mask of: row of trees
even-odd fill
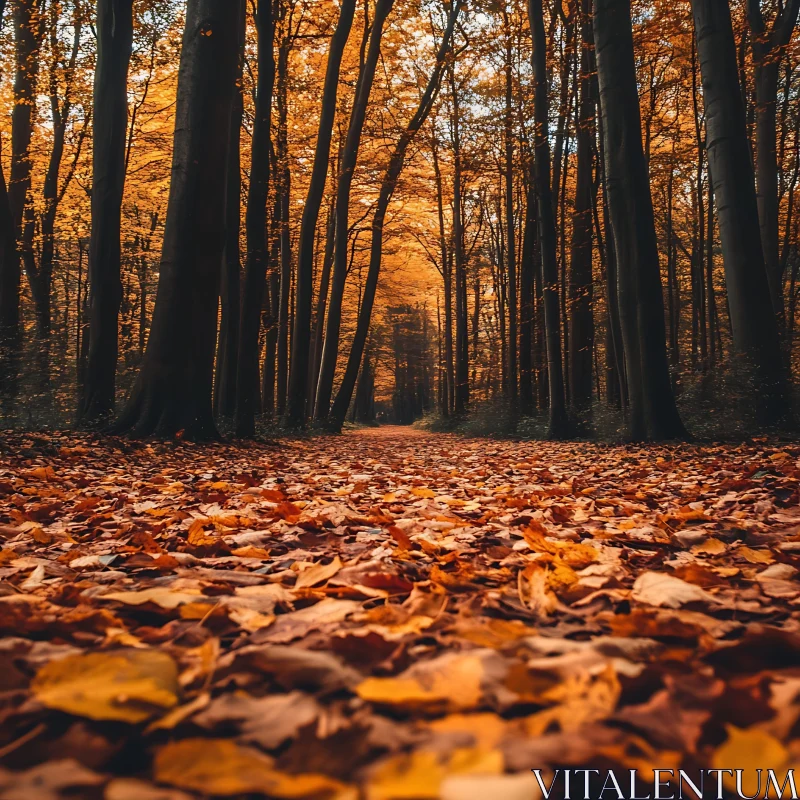
[[[4,397],[18,395],[24,341],[22,270],[28,278],[39,352],[52,362],[50,308],[53,297],[70,304],[53,282],[58,247],[57,210],[81,174],[83,139],[91,143],[92,168],[82,187],[91,203],[87,289],[78,273],[75,325],[81,424],[103,424],[115,413],[119,352],[129,291],[137,293],[138,374],[114,427],[141,435],[215,436],[219,418],[230,418],[238,435],[253,436],[259,415],[340,429],[352,404],[373,410],[378,354],[369,346],[377,315],[389,322],[398,307],[382,262],[435,268],[436,322],[422,311],[426,355],[414,355],[416,365],[439,359],[421,380],[394,338],[395,406],[422,412],[429,404],[434,372],[441,414],[464,415],[477,398],[503,394],[515,415],[547,411],[550,436],[568,436],[598,398],[623,409],[633,439],[685,437],[676,399],[685,375],[733,366],[757,390],[746,395],[764,424],[787,417],[799,257],[794,199],[800,143],[795,28],[800,0],[731,8],[727,2],[692,0],[694,37],[657,1],[631,7],[627,0],[499,2],[473,8],[391,0],[342,0],[338,7],[293,0],[192,0],[172,7],[174,21],[183,19],[182,41],[167,47],[174,24],[158,25],[151,9],[128,0],[98,0],[93,27],[85,2],[12,0],[14,73],[10,181],[0,187],[0,325]],[[170,82],[170,59],[177,59],[171,172],[166,210],[131,203],[132,153],[158,149],[156,115],[136,129],[152,86]],[[34,196],[34,138],[43,51],[50,55],[50,157],[39,199]],[[161,245],[157,293],[149,323],[148,256],[156,239]],[[76,115],[74,99],[91,73],[94,97]],[[131,248],[123,224],[134,208],[140,222]],[[688,271],[690,326],[682,316]],[[721,249],[724,280],[714,259]]]

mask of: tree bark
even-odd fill
[[[22,337],[20,305],[21,274],[19,257],[16,245],[15,225],[4,170],[0,158],[0,394],[4,403],[14,397],[18,391],[19,353]],[[0,0],[0,26],[2,26],[7,0]]]
[[[329,307],[315,402],[315,419],[322,421],[328,417],[338,355],[343,300],[347,274],[347,251],[351,189],[370,95],[379,58],[384,24],[392,8],[394,0],[377,0],[371,27],[366,57],[359,74],[355,98],[351,112],[345,144],[342,152],[340,172],[337,187],[334,258]]]
[[[243,85],[244,51],[246,28],[246,7],[242,4],[239,33],[240,37],[239,62],[237,74],[237,86],[231,116],[231,129],[228,158],[226,197],[226,233],[220,294],[221,300],[220,329],[217,350],[214,404],[215,415],[231,419],[235,414],[238,365],[241,293],[241,194],[242,185],[241,162],[241,133],[244,111]]]
[[[94,424],[114,411],[116,370],[118,353],[118,322],[122,291],[120,278],[121,262],[121,212],[125,180],[125,161],[128,115],[127,83],[133,36],[133,0],[97,0],[97,58],[94,82],[92,224],[89,252],[89,345],[80,413],[81,423]]]
[[[518,312],[516,238],[514,219],[514,152],[513,127],[514,111],[513,104],[512,37],[508,6],[503,8],[505,47],[504,75],[505,85],[504,142],[505,215],[506,219],[506,247],[508,286],[507,292],[508,302],[508,365],[507,386],[515,412],[518,395],[518,333],[517,316]]]
[[[668,369],[663,300],[654,219],[647,166],[642,145],[640,110],[635,68],[629,0],[594,0],[594,31],[604,137],[605,176],[618,271],[619,303],[630,407],[629,432],[632,440],[685,438],[686,434],[676,408]]]
[[[245,223],[247,246],[247,255],[242,296],[239,338],[239,352],[236,389],[235,429],[238,436],[251,437],[255,432],[255,413],[260,408],[259,363],[259,331],[269,257],[267,237],[267,210],[271,175],[270,144],[275,65],[274,54],[275,22],[273,12],[273,0],[258,0],[255,16],[258,41],[258,72],[251,151],[251,169]]]
[[[747,0],[747,16],[751,32],[750,37],[754,66],[755,110],[755,164],[758,213],[762,246],[774,311],[780,320],[783,316],[783,268],[779,252],[779,204],[778,175],[781,168],[778,163],[776,144],[777,96],[780,67],[800,11],[800,0],[788,0],[775,17],[770,30],[766,30],[759,0]]]
[[[287,423],[291,428],[305,425],[307,400],[313,290],[313,273],[315,233],[326,180],[342,55],[350,33],[355,9],[355,0],[342,0],[337,28],[331,39],[322,98],[318,134],[309,188],[302,216],[298,255],[298,265],[287,406]],[[344,204],[344,212],[348,212],[348,204]]]
[[[228,153],[231,111],[236,81],[241,0],[188,0],[179,70],[171,182],[157,296],[149,340],[137,381],[115,428],[139,436],[180,436],[197,439],[217,437],[212,411],[212,385],[220,277],[225,238],[225,212],[227,159],[218,155]]]
[[[692,4],[706,111],[707,150],[716,203],[734,345],[753,383],[751,391],[758,416],[762,424],[775,424],[788,412],[786,377],[780,347],[777,317],[774,310],[763,253],[754,180],[747,137],[745,116],[738,79],[735,46],[728,0],[693,0]]]
[[[529,0],[528,11],[533,39],[534,103],[534,150],[539,219],[539,239],[541,250],[542,291],[545,322],[549,392],[549,438],[561,438],[567,434],[568,423],[566,409],[561,345],[555,219],[550,179],[549,110],[546,57],[545,32],[542,5],[542,0]]]
[[[593,214],[595,186],[593,178],[593,146],[595,138],[595,101],[593,92],[594,54],[591,13],[591,0],[581,0],[581,22],[580,103],[577,137],[577,167],[575,201],[572,224],[570,285],[571,314],[569,320],[570,357],[569,361],[571,394],[573,405],[577,410],[586,411],[592,403],[592,362],[594,343],[592,259],[593,249]]]

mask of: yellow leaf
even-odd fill
[[[357,694],[364,700],[387,705],[405,707],[443,706],[458,710],[472,708],[479,704],[482,694],[481,684],[484,674],[484,664],[480,657],[467,654],[447,654],[431,661],[418,663],[397,677],[370,677],[361,682],[356,689]]]
[[[219,541],[218,537],[204,530],[204,526],[210,522],[208,519],[195,519],[189,527],[187,540],[189,545],[195,547],[212,546]]]
[[[742,794],[753,796],[757,791],[758,775],[756,770],[768,765],[777,770],[787,762],[789,754],[782,744],[770,734],[757,728],[742,729],[727,724],[728,739],[712,753],[711,764],[715,769],[725,769],[734,766],[738,769],[742,769]]]
[[[709,538],[691,547],[691,552],[695,554],[718,555],[726,552],[727,548],[723,542],[715,538]]]
[[[149,718],[159,709],[168,709],[177,705],[179,691],[176,665],[169,655],[153,649],[127,649],[114,651],[72,655],[48,663],[39,670],[31,685],[34,695],[43,704],[75,715],[97,720],[117,720],[133,723],[141,722]]]
[[[130,591],[114,592],[101,595],[102,599],[111,600],[125,604],[137,606],[147,603],[153,603],[164,609],[171,610],[183,604],[200,602],[205,596],[198,592],[174,591],[166,587],[153,587],[137,591]]]
[[[275,770],[273,759],[253,748],[240,745],[228,739],[214,739],[196,738],[172,742],[161,747],[154,760],[154,776],[157,781],[208,795],[227,796],[252,793],[264,794],[276,798],[311,798],[340,796],[348,788],[343,784],[327,776],[316,774],[292,775]]]
[[[740,546],[735,552],[736,555],[740,555],[748,562],[752,564],[772,564],[775,560],[772,554],[766,550],[758,550],[745,546]]]
[[[436,493],[428,488],[412,487],[410,491],[415,496],[419,498],[432,499],[436,497]]]
[[[397,756],[385,762],[374,772],[367,789],[367,800],[423,800],[438,798],[440,785],[445,776],[445,770],[436,753],[425,751],[417,751],[409,755]]]
[[[295,589],[311,587],[326,582],[338,572],[342,567],[342,563],[337,555],[331,563],[326,565],[316,564],[300,572],[295,583]]]

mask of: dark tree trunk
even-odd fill
[[[744,110],[738,81],[735,46],[728,0],[693,0],[692,4],[703,88],[708,136],[707,150],[716,203],[734,345],[753,379],[753,401],[762,424],[774,424],[788,412],[786,378],[780,347],[777,318],[770,293],[758,221],[758,210],[748,143]]]
[[[594,31],[604,137],[605,178],[617,261],[619,302],[630,408],[629,429],[633,440],[684,438],[686,434],[676,408],[668,369],[663,301],[655,228],[647,165],[642,145],[640,110],[636,79],[629,0],[594,0]]]
[[[570,291],[570,357],[569,362],[571,395],[574,408],[584,411],[591,406],[593,388],[592,366],[594,339],[592,263],[593,239],[592,233],[595,186],[593,178],[593,149],[595,138],[595,103],[593,91],[593,42],[591,12],[591,0],[581,0],[581,22],[580,105],[577,136],[577,173],[571,250]]]
[[[115,403],[115,383],[118,352],[118,322],[122,291],[120,278],[121,262],[121,212],[125,180],[125,160],[128,117],[127,86],[133,34],[133,0],[97,0],[97,58],[94,82],[92,224],[89,252],[89,343],[80,414],[81,422],[92,424],[113,412]]]
[[[179,434],[188,438],[213,438],[217,436],[212,413],[212,385],[220,277],[225,238],[225,215],[227,158],[218,155],[228,153],[232,104],[235,92],[239,36],[240,0],[188,0],[179,71],[171,183],[160,268],[158,292],[147,348],[135,386],[116,428],[140,436],[155,435],[169,437]]]
[[[298,255],[298,265],[287,406],[287,422],[292,428],[305,425],[308,388],[309,359],[311,340],[311,320],[313,293],[313,274],[315,233],[327,175],[333,124],[335,116],[339,74],[343,52],[349,36],[355,11],[355,0],[342,0],[337,28],[331,39],[322,98],[318,135],[308,193],[302,215]],[[345,204],[343,210],[337,205],[337,213],[347,213],[349,204]],[[337,219],[337,236],[341,234]],[[345,222],[344,233],[346,237],[348,227]]]
[[[432,153],[437,195],[437,209],[439,240],[441,258],[444,299],[444,352],[445,366],[444,370],[445,388],[443,395],[443,412],[447,417],[453,411],[455,376],[454,378],[453,343],[452,253],[447,243],[444,218],[444,197],[442,177],[438,153],[438,145],[434,131],[432,139]]]
[[[334,256],[336,224],[336,208],[334,195],[329,209],[326,230],[325,248],[312,330],[312,347],[309,374],[309,401],[306,411],[308,416],[314,416],[314,403],[317,395],[324,343],[325,326]]]
[[[289,361],[289,324],[292,266],[290,219],[291,176],[288,157],[288,62],[291,45],[291,40],[287,34],[283,39],[279,50],[278,71],[278,94],[277,103],[279,118],[277,137],[277,165],[280,173],[279,198],[280,284],[278,310],[276,397],[276,411],[279,416],[283,415],[286,407]]]
[[[525,219],[520,269],[520,323],[519,356],[520,383],[519,387],[520,399],[520,412],[525,415],[529,415],[533,412],[535,404],[533,381],[533,326],[534,320],[533,291],[535,268],[534,256],[537,222],[535,180],[533,173],[533,164],[531,159],[530,174],[526,194]]]
[[[783,316],[783,267],[779,252],[779,200],[778,177],[781,167],[778,162],[776,142],[777,96],[780,67],[800,11],[800,0],[788,0],[775,17],[770,30],[766,30],[761,10],[761,0],[747,0],[747,16],[751,31],[750,40],[753,54],[755,99],[755,163],[758,212],[763,253],[774,311],[780,320]]]
[[[239,62],[237,76],[237,90],[235,94],[231,117],[231,129],[227,168],[225,244],[220,294],[221,301],[220,330],[217,349],[214,404],[215,414],[230,419],[235,415],[238,365],[241,294],[241,192],[242,186],[241,163],[241,133],[244,110],[243,86],[244,48],[246,25],[246,7],[242,4],[239,35],[240,39]]]
[[[452,107],[452,122],[451,129],[453,152],[453,163],[452,246],[454,265],[455,293],[455,366],[453,411],[457,414],[464,414],[469,403],[469,354],[466,265],[464,246],[462,195],[463,169],[462,163],[460,122],[461,113],[454,64],[450,63],[448,68]]]
[[[19,257],[16,246],[15,224],[11,209],[10,198],[2,163],[0,158],[0,392],[3,402],[14,397],[19,389],[17,384],[22,333],[21,327],[20,304],[21,274]],[[0,27],[4,18],[6,0],[0,0]]]
[[[258,72],[252,141],[252,157],[245,223],[247,246],[247,255],[242,296],[236,393],[235,427],[237,435],[250,438],[255,432],[255,415],[260,406],[259,366],[259,332],[269,258],[267,235],[267,211],[271,173],[270,146],[273,91],[275,78],[275,63],[273,50],[275,33],[272,0],[258,0],[255,19],[258,39]]]
[[[508,363],[507,386],[515,411],[518,395],[518,353],[517,316],[518,310],[517,281],[516,237],[514,221],[514,159],[513,123],[515,111],[513,107],[513,76],[512,72],[513,44],[508,7],[503,9],[505,46],[504,76],[505,80],[504,145],[505,212],[506,220],[506,247],[508,286],[507,292],[508,304]]]
[[[366,57],[360,71],[345,143],[342,153],[336,200],[334,261],[331,285],[331,293],[315,402],[315,419],[325,420],[329,412],[339,348],[339,342],[343,299],[347,274],[350,196],[369,99],[379,58],[384,23],[392,8],[394,0],[377,0],[371,29]]]
[[[534,150],[539,219],[539,239],[541,251],[542,293],[545,323],[549,393],[549,437],[558,438],[566,436],[568,425],[566,410],[561,343],[555,220],[550,178],[550,152],[548,128],[549,104],[547,78],[545,32],[542,7],[542,0],[529,0],[528,9],[533,39],[534,101]]]
[[[30,188],[32,166],[30,148],[35,110],[35,100],[39,66],[39,57],[44,31],[42,16],[42,0],[16,0],[13,11],[15,38],[15,58],[16,66],[14,88],[14,106],[12,114],[12,146],[10,180],[8,191],[17,242],[22,240],[24,214]]]
[[[357,327],[342,382],[332,406],[329,423],[335,429],[340,429],[345,419],[353,394],[367,340],[382,258],[383,230],[387,210],[404,163],[407,151],[416,134],[428,116],[435,101],[449,52],[456,21],[462,5],[462,0],[454,0],[448,15],[448,20],[436,58],[436,62],[415,114],[402,134],[391,157],[383,179],[372,225],[372,238],[368,273],[357,323]]]

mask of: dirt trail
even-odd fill
[[[182,800],[198,796],[356,797],[356,789],[372,800],[537,796],[530,769],[563,766],[632,769],[709,766],[763,752],[774,770],[799,762],[800,632],[798,448],[761,443],[737,447],[631,447],[464,439],[406,428],[384,427],[266,445],[143,444],[73,435],[6,434],[0,473],[0,780],[0,798],[61,797]]]

